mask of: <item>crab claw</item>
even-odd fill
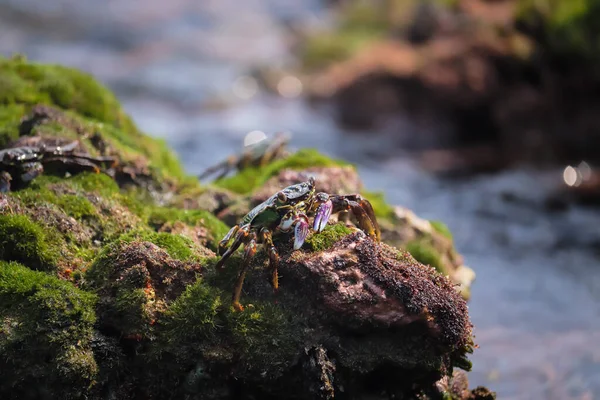
[[[297,222],[295,227],[294,238],[294,250],[297,250],[301,248],[308,234],[309,225],[305,218],[300,218]]]
[[[327,200],[327,201],[319,206],[317,210],[313,225],[313,229],[317,232],[321,232],[326,226],[331,214],[333,207],[331,200]]]

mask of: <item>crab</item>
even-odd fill
[[[0,150],[0,192],[8,192],[11,188],[11,182],[17,186],[24,185],[42,173],[46,166],[55,169],[62,169],[68,172],[89,171],[100,172],[100,167],[105,164],[113,166],[116,160],[111,157],[93,157],[87,154],[75,152],[79,144],[79,140],[62,145],[46,145],[43,141],[39,141],[39,145],[14,147]]]
[[[273,241],[273,236],[293,231],[294,239],[293,249],[297,250],[301,248],[309,232],[309,217],[313,216],[312,228],[316,234],[322,232],[332,214],[344,211],[350,212],[356,218],[359,228],[375,241],[380,241],[380,230],[371,203],[358,194],[344,195],[333,195],[315,191],[315,177],[311,177],[306,181],[289,186],[281,190],[253,209],[243,217],[240,223],[232,227],[218,245],[218,252],[221,257],[215,266],[217,270],[223,270],[226,260],[244,243],[244,254],[241,268],[232,294],[232,306],[238,311],[243,311],[244,307],[239,302],[244,279],[248,268],[260,243],[268,254],[271,273],[271,283],[275,291],[279,289],[278,274],[279,255]]]
[[[263,166],[276,159],[284,157],[287,153],[286,148],[291,138],[287,133],[277,133],[273,138],[269,139],[266,138],[245,148],[243,152],[239,155],[232,155],[220,163],[208,168],[198,176],[198,180],[203,180],[209,176],[219,171],[221,172],[216,179],[220,179],[225,177],[233,170],[241,171],[249,167],[258,167]]]

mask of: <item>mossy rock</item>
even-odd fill
[[[28,62],[23,56],[17,56],[9,59],[0,57],[0,79],[3,89],[0,99],[0,104],[9,105],[17,104],[30,107],[39,104],[48,104],[55,105],[65,110],[72,110],[85,117],[108,124],[129,134],[139,134],[132,121],[121,108],[115,96],[109,90],[87,74],[74,69],[59,65],[47,65]],[[0,145],[6,144],[8,140],[17,139],[18,131],[11,134],[6,134],[1,138]]]
[[[91,347],[91,343],[95,319],[94,306],[96,298],[93,294],[79,290],[71,284],[41,272],[37,272],[17,263],[0,262],[0,367],[2,374],[0,381],[0,397],[7,399],[61,398],[68,399],[83,398],[93,384],[98,372],[98,367]]]
[[[10,88],[0,98],[0,139],[7,141],[26,134],[79,139],[92,155],[114,154],[157,184],[129,187],[103,174],[41,175],[22,189],[0,196],[0,369],[7,372],[0,383],[1,397],[37,398],[48,397],[102,399],[226,398],[241,393],[254,398],[319,398],[319,390],[373,394],[370,385],[376,381],[396,396],[420,395],[455,367],[470,369],[466,355],[471,350],[471,329],[464,301],[455,293],[448,279],[404,252],[369,240],[362,232],[340,223],[331,223],[322,233],[310,235],[301,249],[293,251],[291,234],[275,236],[280,258],[280,290],[274,293],[266,252],[261,248],[250,262],[242,294],[245,311],[235,311],[231,304],[232,289],[242,266],[242,251],[231,256],[224,270],[216,271],[216,243],[229,229],[209,211],[169,206],[162,190],[189,196],[207,192],[193,179],[186,177],[169,149],[142,135],[122,112],[112,94],[99,84],[81,81],[91,78],[63,67],[35,65],[18,58],[0,61],[0,78]],[[303,150],[261,168],[249,169],[214,184],[237,193],[228,199],[245,199],[282,170],[312,167],[349,165],[311,150]],[[378,194],[368,194],[379,218],[387,219],[393,210]],[[72,89],[84,85],[81,95]],[[85,102],[98,101],[98,109]]]
[[[149,137],[140,132],[130,118],[125,113],[113,93],[88,74],[64,66],[33,63],[20,56],[10,58],[0,57],[0,85],[3,89],[0,95],[0,149],[24,135],[37,135],[80,140],[92,155],[98,155],[99,147],[105,150],[109,148],[122,161],[133,164],[147,161],[147,167],[157,180],[169,179],[178,181],[187,179],[177,158],[163,140]]]

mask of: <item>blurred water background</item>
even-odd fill
[[[34,61],[58,63],[86,70],[113,89],[141,129],[151,135],[164,137],[177,152],[189,173],[196,173],[240,150],[246,133],[259,130],[270,135],[280,130],[293,133],[291,148],[311,147],[356,164],[368,190],[384,191],[388,202],[412,208],[420,217],[445,221],[454,234],[457,248],[477,274],[469,307],[479,347],[471,357],[475,367],[470,376],[471,386],[485,385],[496,391],[499,399],[600,399],[600,345],[600,213],[577,206],[554,212],[544,206],[549,192],[563,182],[563,168],[542,171],[523,168],[462,179],[440,180],[422,169],[402,146],[406,141],[428,133],[422,129],[437,129],[435,124],[419,127],[400,117],[395,128],[366,132],[349,132],[337,126],[327,106],[311,107],[302,99],[302,88],[293,77],[279,83],[280,94],[264,92],[247,74],[258,64],[280,67],[293,64],[289,23],[329,24],[330,15],[322,1],[264,0],[147,1],[123,0],[94,1],[90,0],[0,0],[0,54],[8,56],[19,51]]]

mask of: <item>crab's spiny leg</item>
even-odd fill
[[[256,237],[255,233],[251,233],[247,236],[251,239],[246,243],[245,248],[244,256],[242,266],[235,285],[233,294],[232,299],[232,304],[234,308],[238,311],[243,311],[243,307],[239,301],[241,296],[241,292],[246,272],[256,252]]]
[[[371,204],[368,200],[357,194],[358,195],[346,196],[351,200],[355,200],[366,213],[370,220],[375,230],[376,237],[379,242],[381,238],[380,226],[379,227],[373,208]]]
[[[269,145],[260,159],[260,166],[265,166],[276,158],[281,147],[280,143],[275,142]]]
[[[368,236],[375,240],[379,241],[378,236],[378,230],[366,212],[358,202],[353,200],[349,200],[349,196],[335,196],[332,198],[333,206],[333,214],[345,210],[350,210],[357,220],[360,228],[367,233]]]
[[[67,156],[58,156],[60,157],[45,159],[43,162],[47,164],[51,162],[59,162],[67,166],[71,165],[80,168],[86,167],[84,168],[95,173],[100,173],[100,169],[97,164],[87,159],[83,158],[79,158]]]
[[[220,170],[224,170],[219,177],[223,177],[230,171],[237,161],[236,156],[230,156],[225,160],[217,164],[206,169],[200,174],[199,174],[197,179],[202,180],[206,178],[216,172]]]
[[[217,269],[223,268],[225,261],[239,248],[241,244],[247,242],[249,231],[250,225],[243,225],[238,231],[235,239],[231,246],[222,256],[215,266],[216,270]]]
[[[239,229],[239,225],[234,225],[219,243],[218,246],[218,254],[222,256],[227,249],[229,243],[232,237],[237,233]]]
[[[54,161],[63,161],[65,164],[69,161],[73,161],[73,163],[84,163],[86,162],[99,164],[103,163],[107,163],[110,165],[114,164],[117,160],[113,157],[108,156],[104,157],[94,157],[89,155],[77,153],[67,153],[65,154],[58,154],[46,155],[42,158],[45,162]]]
[[[261,231],[261,235],[264,242],[263,246],[266,250],[269,256],[270,268],[272,273],[272,277],[271,282],[275,291],[279,290],[278,289],[278,274],[279,256],[272,239],[272,234],[270,230],[264,227]]]
[[[238,158],[235,156],[230,156],[224,163],[223,167],[222,165],[223,171],[217,176],[216,180],[221,179],[225,177],[231,171],[235,168],[238,162]]]

